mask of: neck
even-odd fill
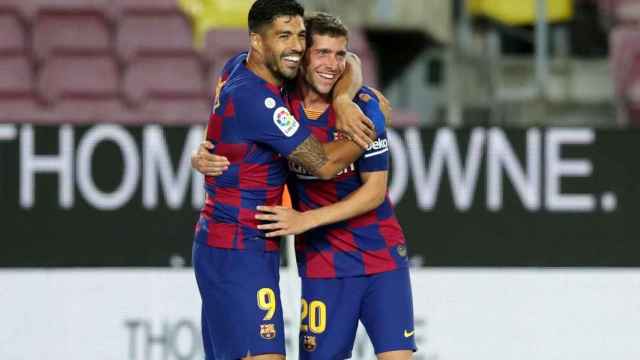
[[[311,86],[304,80],[304,77],[301,73],[298,77],[298,87],[302,96],[303,102],[305,109],[323,111],[331,104],[330,94],[320,94]]]
[[[250,50],[248,54],[247,61],[247,68],[259,77],[271,84],[279,87],[282,86],[283,80],[281,77],[277,76],[270,70],[262,57],[257,53],[251,50]]]

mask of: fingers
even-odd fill
[[[268,214],[259,213],[254,216],[255,219],[263,221],[269,221],[274,222],[279,220],[278,215]]]
[[[205,148],[210,150],[214,148],[215,146],[209,141],[203,141],[201,144],[201,146]]]
[[[368,103],[371,99],[371,97],[367,94],[363,93],[362,92],[359,96],[360,99],[366,103]]]
[[[266,237],[277,237],[282,236],[291,235],[294,233],[284,230],[277,230],[279,231],[270,232],[266,234]]]
[[[260,230],[276,230],[281,229],[285,227],[285,225],[279,222],[274,222],[276,223],[261,224],[256,227]]]
[[[372,140],[367,136],[366,136],[364,132],[360,131],[352,131],[350,135],[351,138],[357,145],[366,150],[369,146],[370,141]]]
[[[284,207],[280,206],[272,206],[260,205],[256,207],[257,210],[261,212],[271,213],[275,213],[282,209],[286,209]]]

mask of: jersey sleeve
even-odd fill
[[[275,95],[267,89],[260,89],[258,84],[258,88],[246,89],[242,91],[236,91],[233,95],[234,108],[245,139],[268,146],[278,153],[286,157],[311,135],[310,131],[305,127],[292,115],[280,96]]]
[[[357,103],[361,108],[366,116],[370,118],[374,124],[376,131],[377,138],[362,155],[357,162],[359,170],[362,172],[385,171],[389,170],[389,152],[384,115],[381,110],[377,98],[373,97],[367,103],[358,98]]]

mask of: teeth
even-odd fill
[[[284,60],[295,62],[299,62],[300,61],[300,57],[296,56],[288,56],[284,57]]]
[[[330,74],[318,73],[319,76],[323,78],[331,80],[334,79],[335,75]]]

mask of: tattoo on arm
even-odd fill
[[[325,153],[321,143],[313,136],[309,136],[289,155],[288,159],[293,161],[304,167],[308,171],[313,174],[316,174],[318,170],[324,166],[328,161],[327,155]]]

